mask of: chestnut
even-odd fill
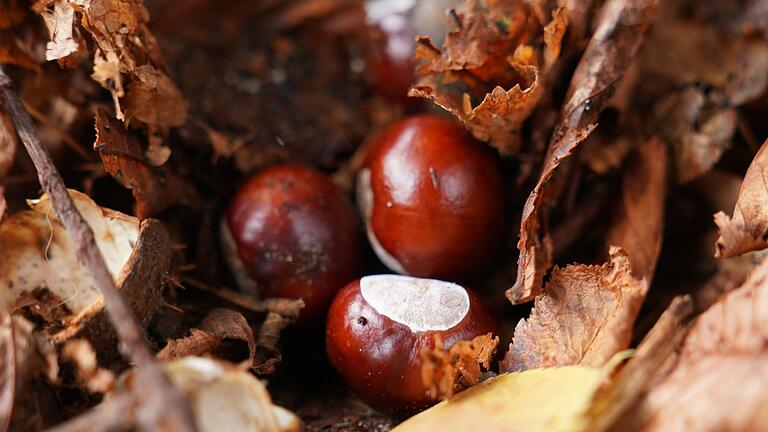
[[[458,278],[474,275],[486,269],[492,262],[502,236],[501,232],[504,216],[503,180],[497,158],[489,148],[473,140],[462,127],[449,119],[430,115],[420,115],[403,120],[382,131],[373,138],[357,179],[358,202],[364,216],[369,241],[381,261],[395,272],[419,277]]]
[[[496,322],[474,293],[457,284],[437,280],[398,275],[376,275],[364,277],[351,283],[339,291],[330,308],[326,328],[326,345],[330,361],[351,389],[371,406],[389,413],[409,414],[437,402],[428,396],[428,390],[422,381],[419,354],[423,348],[434,348],[434,337],[439,334],[447,348],[459,341],[472,339],[477,336],[496,331]]]
[[[265,169],[252,177],[239,189],[230,202],[222,226],[221,235],[226,257],[241,288],[265,298],[270,297],[303,298],[305,306],[301,313],[300,323],[311,323],[323,318],[328,306],[339,289],[358,276],[360,248],[360,232],[358,218],[353,204],[347,195],[338,188],[326,174],[304,167],[292,165],[282,165]]]
[[[394,102],[409,106],[417,104],[419,99],[408,97],[408,90],[414,80],[414,66],[413,59],[415,48],[414,40],[415,36],[411,21],[411,10],[414,2],[406,0],[367,0],[365,4],[367,15],[373,31],[376,49],[372,51],[372,55],[369,60],[374,92]]]

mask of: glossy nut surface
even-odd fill
[[[422,349],[434,347],[434,336],[440,334],[447,348],[460,340],[470,340],[477,336],[496,331],[495,320],[473,292],[453,283],[396,275],[367,276],[348,285],[338,293],[330,309],[326,329],[326,344],[330,360],[352,390],[372,406],[385,412],[404,414],[412,413],[433,404],[422,381],[419,354]]]
[[[338,290],[359,274],[360,240],[358,218],[351,200],[324,174],[301,166],[283,165],[264,169],[244,184],[231,201],[225,219],[227,231],[222,237],[230,236],[236,250],[230,258],[240,262],[230,263],[231,267],[241,267],[254,284],[262,298],[272,297],[303,298],[306,304],[299,321],[306,323],[322,319],[329,304]]]
[[[392,270],[400,273],[423,277],[452,278],[466,277],[483,271],[491,264],[500,240],[504,214],[502,177],[496,157],[490,149],[474,140],[457,124],[446,118],[423,115],[409,118],[384,130],[373,139],[363,168],[358,175],[358,203],[366,219],[368,237],[379,258]]]
[[[410,7],[402,7],[401,2],[389,0],[368,0],[366,4],[368,18],[372,25],[378,49],[371,53],[370,64],[371,75],[375,91],[391,101],[407,105],[415,105],[419,100],[415,98],[408,98],[407,93],[414,80],[414,66],[413,59],[415,48],[414,40],[415,36],[411,21]]]

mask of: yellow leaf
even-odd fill
[[[603,369],[579,366],[539,369],[499,375],[467,390],[407,420],[396,428],[392,432],[430,432],[438,430],[442,432],[475,431],[583,431],[585,424],[583,415],[591,403],[592,397],[605,375]]]

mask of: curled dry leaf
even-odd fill
[[[243,315],[230,309],[218,308],[211,310],[198,326],[190,329],[189,336],[173,340],[169,340],[167,344],[157,355],[158,359],[166,361],[187,356],[200,356],[214,353],[227,346],[229,342],[235,341],[245,343],[250,363],[254,360],[256,353],[256,344],[253,331]]]
[[[48,45],[47,59],[59,59],[72,54],[79,48],[72,36],[76,16],[80,17],[79,24],[92,38],[96,47],[94,54],[94,71],[92,78],[112,93],[118,118],[126,120],[137,119],[152,130],[162,130],[183,124],[186,119],[189,104],[167,74],[167,67],[154,37],[148,28],[149,14],[141,0],[58,0],[53,3],[52,11],[45,8],[46,2],[40,2],[35,9],[43,16],[51,32],[51,41]]]
[[[74,339],[66,342],[61,350],[61,361],[73,364],[75,369],[75,373],[80,383],[91,393],[105,393],[111,390],[115,382],[115,376],[111,371],[100,367],[94,350],[90,343],[84,339]]]
[[[570,265],[562,269],[555,267],[543,294],[537,296],[530,318],[521,320],[517,325],[512,343],[500,366],[501,371],[521,371],[545,367],[572,365],[602,366],[617,352],[628,347],[631,337],[632,325],[650,284],[646,278],[637,278],[632,275],[629,256],[621,248],[611,248],[610,261],[602,266]]]
[[[59,222],[47,196],[30,203],[31,210],[19,212],[4,219],[0,227],[0,309],[11,312],[22,309],[44,321],[48,335],[56,343],[80,336],[90,341],[100,355],[116,354],[117,338],[109,322],[100,292],[88,272],[77,260],[74,243],[70,235]],[[84,194],[69,190],[78,209],[94,232],[96,243],[119,289],[131,306],[144,329],[162,302],[161,291],[172,260],[168,235],[160,223],[154,220],[140,221],[136,218],[100,207]]]
[[[666,20],[655,27],[641,56],[641,72],[643,79],[636,91],[640,101],[646,100],[652,106],[651,125],[662,138],[672,144],[678,180],[685,183],[711,169],[729,145],[737,125],[737,116],[735,108],[760,96],[764,91],[768,82],[768,42],[761,39],[728,36],[713,26],[694,22]]]
[[[256,342],[257,348],[257,355],[252,361],[252,366],[255,372],[261,374],[269,374],[274,372],[278,363],[282,360],[282,355],[278,345],[281,333],[283,329],[296,320],[298,314],[292,316],[288,314],[283,314],[273,311],[269,311],[259,330]]]
[[[745,175],[733,213],[730,218],[722,211],[715,214],[714,219],[719,231],[715,253],[715,257],[731,257],[768,247],[768,210],[765,205],[768,200],[768,183],[766,183],[766,175],[768,171],[768,140],[762,146],[751,163]]]
[[[418,38],[415,58],[417,81],[408,95],[430,99],[462,121],[477,139],[488,142],[501,151],[512,154],[519,150],[521,125],[538,104],[547,73],[559,56],[562,39],[567,27],[567,20],[564,9],[558,9],[546,25],[537,21],[532,10],[527,3],[515,0],[493,1],[471,0],[452,14],[456,21],[456,28],[447,34],[442,50],[435,46],[427,36]]]
[[[558,166],[574,152],[596,126],[598,116],[612,95],[639,48],[648,27],[655,17],[658,0],[627,1],[623,0],[609,0],[603,6],[596,29],[572,77],[564,104],[561,109],[561,118],[553,133],[538,182],[529,196],[523,209],[518,247],[520,253],[516,283],[506,292],[509,300],[514,304],[530,301],[540,292],[544,275],[551,265],[552,247],[545,225],[547,211],[557,197],[547,193],[547,187]]]
[[[667,150],[663,142],[654,137],[638,147],[623,176],[621,198],[606,236],[606,245],[610,253],[610,261],[602,266],[571,265],[561,269],[555,268],[543,294],[537,297],[530,317],[518,324],[510,349],[501,364],[502,370],[515,371],[544,367],[571,365],[601,366],[616,353],[629,345],[633,324],[650,284],[661,249],[666,192]]]
[[[446,350],[440,335],[435,336],[435,344],[433,349],[423,349],[419,354],[421,364],[422,380],[429,389],[430,399],[447,399],[457,393],[478,383],[484,370],[490,370],[490,362],[499,343],[499,338],[489,333],[476,337],[470,341],[459,341]]]
[[[297,432],[301,430],[301,421],[291,412],[279,406],[274,405],[264,384],[252,375],[225,363],[198,357],[186,357],[166,364],[166,369],[171,379],[188,397],[193,409],[197,426],[201,432],[228,430],[237,431]]]
[[[682,344],[679,355],[653,378],[654,384],[633,408],[634,415],[623,418],[623,422],[614,429],[631,430],[640,427],[648,431],[719,430],[765,430],[768,426],[766,388],[768,384],[768,355],[765,344],[768,333],[763,323],[768,319],[768,260],[764,260],[741,287],[725,295],[695,321]]]
[[[393,432],[428,432],[435,431],[454,432],[475,430],[480,431],[581,431],[585,422],[584,414],[595,391],[601,382],[602,374],[600,369],[580,366],[540,369],[517,373],[503,374],[485,381],[407,420],[393,430]]]
[[[141,219],[157,214],[175,203],[191,201],[194,191],[180,178],[168,170],[161,167],[156,167],[147,160],[142,149],[135,136],[126,130],[124,126],[101,109],[96,113],[96,140],[93,148],[98,151],[106,170],[122,184],[127,188],[131,189],[136,202],[136,213]]]

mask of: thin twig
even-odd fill
[[[184,395],[174,387],[152,355],[137,321],[128,305],[118,290],[101,254],[96,246],[93,232],[76,208],[49,153],[40,140],[37,130],[14,88],[10,79],[0,66],[0,104],[6,109],[14,124],[18,135],[25,147],[36,169],[41,186],[48,195],[59,220],[69,233],[76,245],[78,259],[88,270],[105,300],[105,307],[121,341],[120,347],[123,354],[131,359],[137,367],[136,387],[143,390],[137,410],[137,423],[148,430],[167,431],[196,431],[191,409]]]

